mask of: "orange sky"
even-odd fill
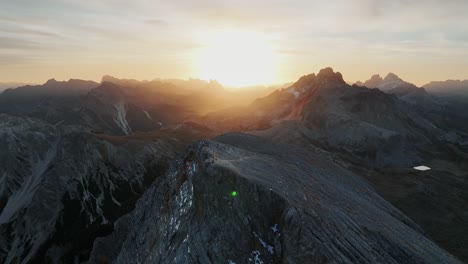
[[[3,2],[0,17],[0,82],[20,82],[41,83],[50,78],[61,80],[72,78],[99,80],[105,74],[128,78],[144,79],[165,78],[213,78],[228,86],[279,83],[293,81],[302,75],[330,66],[342,73],[347,81],[365,80],[375,73],[383,75],[392,72],[419,86],[433,80],[468,79],[468,27],[468,2],[460,0],[438,1],[434,0],[392,1],[377,0],[283,1],[211,1],[207,0],[193,1],[107,0],[97,1],[46,0],[42,1],[18,0]]]

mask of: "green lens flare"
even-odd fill
[[[232,191],[231,194],[231,196],[235,197],[236,195],[237,197],[237,192],[236,191]]]

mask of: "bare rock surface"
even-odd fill
[[[150,142],[136,138],[130,139],[106,138],[83,132],[80,127],[54,126],[37,119],[16,117],[0,114],[0,196],[0,263],[29,263],[33,262],[52,263],[70,263],[87,259],[95,237],[109,234],[112,230],[114,221],[132,210],[135,202],[158,174],[164,172],[167,157],[174,153],[180,142],[166,138],[158,138]]]
[[[127,235],[118,255],[114,254],[107,255],[96,245],[92,255],[116,263],[460,263],[456,259],[421,234],[422,230],[399,211],[379,196],[369,184],[358,176],[328,160],[303,149],[268,143],[253,136],[241,134],[227,134],[210,141],[201,141],[193,144],[175,160],[167,174],[157,180],[139,201],[127,222],[129,226],[117,227],[115,231]],[[106,237],[97,241],[106,241]]]

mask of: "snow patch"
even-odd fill
[[[299,97],[300,93],[297,91],[296,91],[294,87],[291,87],[287,89],[287,92],[293,95],[295,95],[293,96],[297,99]]]
[[[146,110],[143,110],[143,111],[146,115],[148,119],[153,120],[152,118]]]
[[[111,198],[114,203],[118,206],[121,207],[121,203],[116,200],[113,196],[111,192]]]
[[[430,167],[424,166],[415,166],[417,167],[413,167],[413,169],[421,171],[426,171],[431,169]]]
[[[261,255],[259,251],[257,250],[255,250],[250,253],[251,257],[253,257],[248,259],[250,260],[248,261],[252,261],[252,258],[254,259],[253,260],[254,264],[262,264],[264,263],[261,259],[260,257]]]
[[[103,203],[104,205],[104,200],[105,198],[103,193],[101,193],[98,198],[95,199],[96,205],[95,203],[96,210],[96,214],[97,212],[99,218],[100,216],[102,220],[101,224],[106,224],[110,222],[106,219],[106,218],[102,209]]]
[[[266,243],[256,232],[253,232],[254,236],[258,239],[260,243],[270,254],[274,254],[274,248]]]
[[[41,182],[44,174],[56,155],[57,151],[58,140],[54,142],[43,158],[39,158],[36,163],[32,165],[31,170],[31,175],[27,177],[19,190],[10,196],[0,216],[0,224],[8,222],[13,216],[16,212],[22,208],[27,204],[29,204],[35,193],[36,189]]]
[[[129,135],[131,132],[131,128],[128,123],[126,119],[126,113],[125,106],[123,101],[119,101],[121,102],[114,104],[114,108],[116,109],[117,113],[117,115],[115,119],[114,118],[115,123],[119,126],[126,135]]]
[[[271,230],[275,233],[279,232],[278,231],[278,224],[275,224],[275,225],[271,227]]]
[[[181,220],[185,215],[189,213],[189,209],[192,207],[193,193],[193,185],[188,182],[184,182],[180,188],[180,190],[175,198],[175,202],[177,206],[177,208],[173,215],[171,216],[170,223],[171,230],[176,231],[178,230],[181,222]],[[188,240],[188,235],[187,238]]]

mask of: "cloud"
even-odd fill
[[[26,50],[39,49],[43,48],[39,43],[21,38],[8,37],[4,37],[0,36],[0,50],[5,49],[17,49],[19,50],[24,49]]]
[[[148,19],[144,20],[144,22],[150,25],[160,26],[164,26],[168,24],[167,23],[165,20],[161,19]]]
[[[177,1],[161,0],[103,0],[99,1],[49,0],[27,0],[5,1],[1,0],[3,5],[0,11],[0,55],[10,62],[24,62],[29,58],[41,58],[40,63],[73,64],[83,60],[95,62],[104,61],[129,60],[136,65],[140,62],[146,65],[175,63],[188,65],[192,62],[187,54],[200,47],[198,36],[210,31],[237,29],[264,34],[277,53],[286,59],[285,69],[299,71],[293,66],[306,64],[310,61],[319,61],[330,64],[359,59],[357,55],[368,56],[368,63],[379,63],[379,57],[391,61],[395,65],[408,62],[404,58],[411,57],[413,62],[426,59],[458,61],[462,65],[467,58],[468,28],[468,0],[326,0],[298,0],[294,1],[274,0],[227,0],[223,1],[207,0],[181,0]]]
[[[0,28],[0,35],[6,34],[23,35],[32,35],[32,37],[36,36],[55,37],[63,37],[63,36],[52,32],[39,30],[34,29],[20,28]]]
[[[0,61],[2,62],[0,67],[3,67],[4,65],[4,70],[7,70],[9,66],[13,65],[24,64],[28,64],[35,61],[35,59],[26,56],[14,54],[0,53]]]

